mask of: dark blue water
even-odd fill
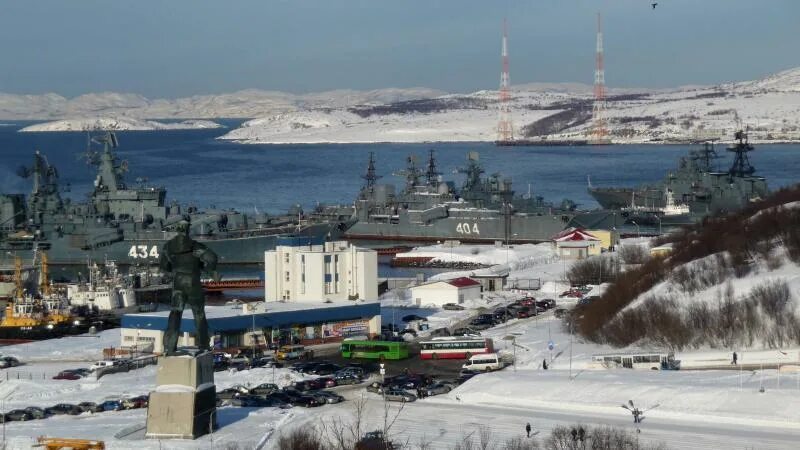
[[[405,166],[405,157],[414,152],[423,165],[430,147],[436,150],[440,169],[446,179],[462,183],[463,177],[452,172],[464,165],[467,151],[478,151],[487,173],[499,172],[512,178],[518,191],[527,191],[529,182],[534,193],[552,201],[569,198],[586,207],[598,206],[586,192],[587,174],[595,185],[632,185],[660,180],[688,150],[688,146],[652,146],[648,145],[581,147],[498,148],[488,143],[418,144],[268,145],[247,145],[214,140],[226,130],[175,130],[152,132],[119,132],[119,156],[129,162],[129,183],[139,176],[168,189],[168,198],[201,206],[233,207],[239,210],[283,212],[296,202],[308,207],[318,203],[351,203],[358,192],[369,152],[375,152],[378,172],[383,176],[382,182],[402,183],[402,179],[390,175]],[[33,150],[41,150],[59,170],[62,182],[71,184],[71,192],[64,194],[79,200],[90,190],[94,173],[81,157],[86,147],[86,136],[81,133],[16,133],[22,122],[17,122],[18,126],[0,126],[0,192],[29,192],[29,182],[14,175],[18,166],[31,163]],[[800,145],[761,145],[749,156],[759,175],[766,176],[772,189],[800,181],[797,169],[800,165]],[[720,168],[727,168],[731,161],[730,154],[721,149]],[[235,127],[240,121],[222,121]]]

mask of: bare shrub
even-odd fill
[[[326,448],[319,436],[315,427],[311,426],[306,428],[295,428],[287,434],[281,434],[278,441],[278,447],[283,450],[326,450]]]
[[[542,448],[539,444],[537,440],[529,438],[515,437],[508,440],[504,443],[503,450],[539,450]]]
[[[617,267],[613,258],[599,257],[592,257],[575,262],[567,274],[567,278],[572,285],[598,284],[613,281],[617,272]]]
[[[643,264],[650,257],[649,253],[645,247],[640,245],[625,245],[620,248],[619,252],[619,256],[625,264]]]
[[[561,426],[555,427],[545,442],[544,448],[548,450],[583,450],[587,449],[596,450],[665,450],[669,447],[662,443],[653,444],[641,443],[635,433],[621,428],[608,426],[601,426],[593,428],[582,425],[574,425],[569,427]]]

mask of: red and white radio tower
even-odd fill
[[[603,37],[602,30],[601,14],[598,11],[597,18],[596,59],[596,67],[594,81],[593,127],[592,132],[592,139],[595,143],[602,144],[608,142],[608,130],[607,130],[604,116],[605,110],[605,88],[604,65]]]
[[[509,74],[509,63],[507,41],[507,30],[506,21],[504,18],[503,27],[503,32],[501,56],[502,56],[502,72],[500,81],[499,98],[499,109],[497,133],[499,142],[508,142],[513,140],[513,128],[510,111]]]

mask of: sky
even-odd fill
[[[3,55],[0,59],[0,92],[35,94],[52,92],[69,97],[91,92],[112,91],[168,98],[229,92],[252,88],[300,93],[339,89],[365,90],[392,87],[428,87],[456,93],[498,88],[501,67],[500,46],[503,17],[508,17],[511,83],[544,82],[593,82],[596,12],[603,12],[605,43],[606,83],[611,87],[667,87],[751,79],[800,65],[800,0],[659,0],[656,10],[649,5],[653,0],[393,0],[3,0],[0,6],[0,39]]]

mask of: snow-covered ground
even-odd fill
[[[75,131],[110,130],[127,131],[143,131],[166,130],[224,128],[224,126],[210,120],[187,120],[179,122],[161,122],[150,120],[143,120],[126,117],[95,117],[91,118],[73,119],[60,120],[32,125],[22,128],[18,132],[52,132]]]
[[[390,416],[398,415],[390,433],[396,440],[433,449],[449,449],[480,425],[489,426],[496,443],[522,435],[527,421],[544,437],[555,425],[607,424],[634,430],[630,413],[619,406],[631,400],[648,411],[637,435],[646,442],[663,442],[671,448],[760,448],[793,449],[800,438],[800,372],[792,369],[800,363],[800,348],[739,351],[739,363],[782,362],[785,370],[660,371],[621,369],[598,369],[590,364],[592,354],[629,353],[636,348],[620,349],[584,342],[566,332],[561,322],[549,312],[533,318],[512,320],[482,333],[493,340],[498,351],[517,357],[514,365],[498,372],[476,376],[450,393],[404,405],[389,405]],[[296,427],[320,427],[335,419],[351,420],[357,401],[366,400],[363,430],[382,428],[385,409],[380,397],[357,386],[336,388],[348,401],[313,409],[294,408],[284,411],[273,408],[220,408],[219,413],[220,429],[195,441],[149,441],[141,439],[146,411],[138,410],[53,418],[5,425],[10,449],[27,449],[38,435],[103,439],[109,449],[204,448],[213,444],[219,448],[278,449],[278,436]],[[7,381],[0,382],[0,395],[6,410],[28,406],[46,406],[61,402],[101,401],[107,398],[142,394],[154,389],[155,368],[151,366],[137,371],[75,381],[56,381],[47,377],[15,379],[11,371]],[[72,337],[54,341],[3,347],[0,353],[17,356],[28,364],[12,370],[36,373],[85,366],[84,362],[99,358],[102,348],[118,343],[118,331],[104,331],[96,337]],[[512,276],[542,279],[542,289],[533,295],[556,298],[560,307],[573,305],[575,300],[559,299],[556,294],[564,289],[563,276],[567,263],[549,259],[544,245],[520,245],[508,250]],[[252,385],[274,381],[284,386],[299,377],[286,369],[260,369],[215,373],[218,390],[237,384]],[[434,328],[462,321],[471,312],[402,308],[403,298],[399,295],[383,299],[385,321],[396,305],[395,317],[410,314],[426,315]],[[727,365],[731,356],[726,350],[701,350],[676,353],[683,366]],[[505,262],[505,250],[489,246],[465,246],[458,251],[462,261],[474,257],[474,248],[489,262]],[[414,249],[418,253],[450,252],[434,247]],[[508,292],[494,302],[510,301],[514,294]],[[541,368],[544,359],[549,361],[549,371]]]

